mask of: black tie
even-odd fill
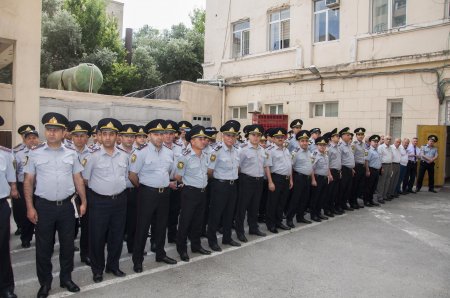
[[[414,146],[414,162],[416,162],[416,146]]]

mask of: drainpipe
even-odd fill
[[[221,91],[222,89],[222,95],[221,114],[221,123],[222,125],[225,121],[226,100],[225,80],[223,79],[212,80],[204,79],[197,79],[197,83],[206,84],[216,86],[218,86]]]

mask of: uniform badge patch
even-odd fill
[[[87,160],[88,159],[84,158],[81,163],[83,167],[86,165],[87,161]]]
[[[214,162],[216,159],[216,155],[212,154],[211,153],[210,160],[210,161]]]
[[[132,154],[131,157],[131,162],[134,163],[135,162],[137,158],[136,154]]]
[[[23,163],[23,166],[26,166],[28,162],[29,157],[27,156],[25,156],[25,159]]]
[[[269,154],[267,152],[265,154],[267,160],[269,158]]]
[[[365,152],[365,156],[368,156],[368,152],[366,150]]]
[[[184,168],[184,163],[180,161],[179,163],[178,161],[177,168],[181,170],[182,169]]]

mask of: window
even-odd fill
[[[248,21],[242,21],[244,22],[239,22],[234,24],[233,27],[233,39],[232,52],[233,50],[232,57],[234,58],[241,57],[249,54],[250,31],[249,30],[250,26],[250,22]]]
[[[446,121],[445,123],[446,125],[450,125],[450,100],[449,98],[446,102],[446,108],[445,121]]]
[[[406,8],[407,0],[372,0],[372,32],[376,33],[379,32],[383,32],[391,29],[400,27],[406,25]]]
[[[335,40],[339,40],[339,32],[340,12],[339,8],[335,9],[331,9],[326,6],[326,0],[319,0],[314,2],[314,42],[319,42]]]
[[[268,105],[268,114],[283,114],[283,105],[281,104],[277,104],[279,105]]]
[[[312,111],[311,116],[314,117],[338,117],[338,102],[328,102],[324,103],[313,103],[312,106]]]
[[[289,48],[290,42],[290,8],[278,11],[277,11],[270,14],[269,19],[269,35],[270,33],[269,47],[271,51],[278,50],[286,48]]]
[[[389,133],[392,137],[393,138],[399,138],[401,137],[402,125],[402,101],[401,99],[398,99],[394,100],[389,100],[388,103],[388,109]]]
[[[247,107],[245,106],[241,107],[233,107],[232,110],[232,118],[235,119],[246,119],[247,117]]]

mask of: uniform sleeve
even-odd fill
[[[28,160],[26,165],[24,169],[24,173],[33,174],[33,176],[36,172],[36,154],[32,151],[31,150],[28,156]]]
[[[14,157],[16,161],[16,169],[15,169],[17,174],[21,172],[23,172],[23,163],[21,159],[20,154],[16,153],[14,156]]]
[[[315,155],[315,152],[311,154],[312,166],[313,170],[316,170],[317,166],[317,163],[319,159],[317,155],[316,153]]]
[[[185,174],[185,170],[187,165],[187,160],[185,156],[183,155],[181,155],[178,159],[176,167],[175,174],[181,176],[182,178]]]
[[[272,165],[270,164],[269,163],[269,155],[267,151],[263,150],[262,155],[263,153],[264,157],[263,167],[268,167]]]
[[[147,150],[145,149],[141,150],[137,150],[132,153],[129,158],[129,171],[138,174],[141,170],[144,165],[146,156],[146,155],[143,150]]]
[[[95,157],[92,152],[86,156],[86,162],[84,168],[82,172],[82,175],[84,179],[89,180],[91,176],[92,170],[95,163]]]
[[[14,163],[15,159],[14,160],[14,155],[11,153],[9,156],[6,171],[6,177],[7,181],[11,183],[16,182],[16,175],[14,167]]]
[[[74,151],[73,158],[74,162],[73,166],[73,170],[72,173],[74,174],[82,172],[84,169],[84,168],[79,159],[77,154]]]
[[[216,165],[219,151],[217,151],[213,150],[210,155],[209,161],[208,164],[208,169],[210,169],[214,170]]]
[[[369,149],[367,152],[366,150],[365,159],[364,157],[365,161],[369,161],[370,159],[371,153]]]
[[[266,162],[266,166],[270,167],[273,166],[273,156],[269,150],[265,150],[267,151],[265,152],[267,156],[266,157],[267,161]]]

